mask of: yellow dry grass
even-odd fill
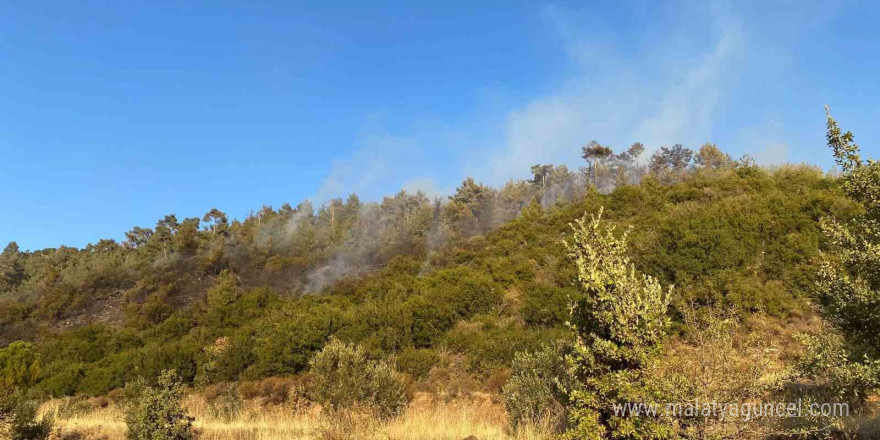
[[[381,422],[369,417],[356,415],[331,416],[318,407],[297,411],[284,407],[263,405],[255,401],[249,401],[237,417],[226,421],[213,416],[203,398],[196,395],[187,397],[185,405],[190,415],[195,418],[194,426],[203,440],[297,440],[304,439],[340,440],[355,439],[396,440],[460,440],[471,435],[481,440],[539,440],[551,437],[544,430],[537,428],[513,433],[509,432],[504,406],[490,396],[477,394],[467,398],[446,399],[422,392],[416,396],[404,414],[387,422]],[[84,413],[65,417],[59,417],[59,403],[55,401],[44,404],[43,413],[56,416],[57,438],[78,434],[80,439],[124,440],[126,428],[121,411],[113,405]]]

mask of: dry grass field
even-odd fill
[[[237,416],[227,420],[214,415],[202,396],[192,395],[187,398],[186,407],[190,415],[195,418],[194,425],[202,440],[293,440],[320,439],[335,440],[358,439],[419,440],[459,440],[472,435],[481,440],[535,440],[549,438],[547,434],[539,430],[513,433],[509,432],[504,406],[490,395],[478,394],[466,398],[444,399],[428,393],[420,393],[413,400],[404,414],[384,423],[368,416],[353,414],[330,416],[318,406],[297,410],[285,406],[265,405],[257,401],[247,401]],[[61,401],[50,401],[43,406],[42,413],[56,417],[57,439],[104,440],[124,440],[126,428],[121,411],[114,405],[75,414],[64,414]]]

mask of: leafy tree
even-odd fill
[[[173,240],[173,233],[171,229],[160,220],[157,224],[153,234],[150,237],[149,245],[157,252],[161,252],[164,258],[167,258],[169,252],[172,248]]]
[[[199,228],[200,220],[194,217],[185,219],[178,225],[176,233],[174,237],[174,250],[179,253],[186,255],[192,255],[198,250],[199,242]]]
[[[22,255],[16,242],[9,242],[0,255],[0,293],[13,290],[23,282],[25,277],[25,271],[22,262]]]
[[[729,155],[725,153],[714,144],[712,143],[705,143],[694,156],[694,161],[698,166],[706,168],[719,169],[734,163]]]
[[[817,286],[823,314],[846,338],[848,354],[842,348],[832,349],[830,345],[814,342],[807,347],[825,347],[813,356],[826,364],[817,364],[839,382],[846,396],[863,402],[869,393],[880,386],[880,292],[880,163],[871,159],[863,160],[851,132],[843,133],[829,113],[827,117],[827,142],[843,172],[843,189],[850,198],[860,204],[864,212],[848,222],[825,218],[822,222],[822,228],[829,241],[830,253],[824,255],[818,275]],[[861,377],[860,381],[853,382],[854,377]]]
[[[536,164],[531,167],[531,172],[533,177],[531,182],[535,185],[542,187],[546,186],[546,181],[547,177],[553,169],[553,165],[546,165]]]
[[[466,236],[481,233],[487,228],[490,217],[484,214],[489,214],[489,205],[493,199],[491,189],[485,185],[479,184],[472,178],[467,177],[457,189],[455,194],[449,197],[449,202],[444,209],[444,215],[454,231]]]
[[[639,158],[645,149],[643,144],[639,142],[634,142],[626,152],[627,156],[632,160],[637,162]]]
[[[573,224],[574,236],[566,244],[566,248],[577,269],[577,282],[584,295],[572,304],[570,324],[576,339],[572,354],[568,356],[569,367],[580,384],[568,392],[571,403],[571,427],[567,434],[572,439],[656,439],[673,437],[673,428],[665,419],[649,417],[629,417],[614,413],[612,405],[630,402],[659,402],[659,387],[653,381],[649,371],[655,363],[670,323],[667,313],[671,290],[665,289],[652,277],[638,274],[627,254],[626,232],[617,237],[614,227],[601,223],[602,210],[588,222],[585,216]]]
[[[162,219],[157,222],[157,229],[161,227],[162,228],[166,228],[172,235],[176,233],[179,226],[179,223],[175,214],[168,214]]]
[[[824,309],[825,316],[846,335],[851,342],[873,352],[876,357],[880,346],[880,163],[870,159],[866,161],[861,158],[859,147],[853,141],[852,132],[842,133],[830,113],[827,117],[827,142],[843,172],[843,188],[847,195],[862,206],[865,213],[847,222],[825,219],[822,223],[822,227],[829,240],[831,253],[825,256],[819,275],[819,293]]]
[[[661,147],[651,158],[649,168],[651,172],[657,175],[662,175],[681,176],[690,164],[693,157],[693,151],[684,147],[680,144],[676,144],[669,148]]]
[[[128,247],[136,249],[146,245],[149,241],[153,233],[152,229],[148,228],[142,228],[136,226],[130,231],[125,233],[126,239],[127,240],[123,243]]]
[[[202,219],[203,222],[209,222],[208,228],[211,232],[212,237],[216,236],[216,234],[225,232],[228,227],[228,220],[226,214],[216,208],[212,208],[209,212],[204,215]]]
[[[597,167],[603,164],[607,160],[613,156],[613,151],[611,148],[604,146],[594,140],[582,147],[582,158],[586,160],[588,164],[588,183],[592,183],[595,178]]]
[[[240,281],[233,273],[228,270],[224,270],[214,279],[214,284],[208,291],[206,295],[206,301],[207,309],[205,317],[206,321],[211,327],[218,328],[226,326],[232,323],[237,317],[236,312],[232,306],[241,295],[240,285]]]

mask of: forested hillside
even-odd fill
[[[330,201],[315,209],[308,201],[275,209],[265,206],[243,220],[232,220],[216,208],[200,219],[167,215],[151,228],[135,226],[121,243],[105,239],[81,249],[63,248],[23,252],[11,242],[0,256],[0,335],[10,347],[39,357],[41,366],[30,382],[49,396],[105,394],[139,377],[154,379],[165,369],[175,369],[186,384],[201,386],[231,381],[300,374],[307,369],[309,359],[332,338],[359,343],[375,356],[394,358],[398,368],[417,380],[425,379],[433,367],[453,354],[459,366],[491,387],[500,385],[517,351],[533,351],[566,333],[570,301],[582,294],[572,282],[576,270],[567,260],[563,243],[575,219],[604,207],[604,219],[632,229],[630,240],[635,268],[677,288],[676,305],[712,305],[746,315],[756,313],[785,319],[810,313],[809,299],[818,265],[815,259],[824,239],[820,231],[820,218],[849,219],[862,210],[841,191],[839,179],[809,165],[759,166],[749,159],[733,160],[710,143],[695,152],[678,145],[660,150],[641,165],[641,143],[619,154],[593,141],[582,149],[586,167],[572,172],[563,166],[535,165],[530,181],[513,181],[495,190],[467,178],[450,198],[433,200],[420,193],[401,192],[375,203],[360,201],[356,195]]]

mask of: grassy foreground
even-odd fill
[[[418,393],[402,415],[384,423],[368,416],[352,414],[331,417],[317,405],[306,409],[296,410],[284,406],[264,405],[257,401],[247,401],[238,415],[230,419],[217,418],[201,395],[190,395],[185,403],[189,415],[195,418],[194,425],[203,440],[257,440],[334,439],[459,440],[472,435],[482,440],[533,440],[549,438],[548,433],[537,431],[521,431],[514,434],[509,431],[504,407],[494,395],[478,393],[466,398],[447,399],[428,393]],[[69,415],[63,412],[63,400],[46,402],[42,409],[43,414],[55,416],[58,430],[55,439],[79,439],[124,440],[126,429],[122,412],[113,404],[86,412]]]

